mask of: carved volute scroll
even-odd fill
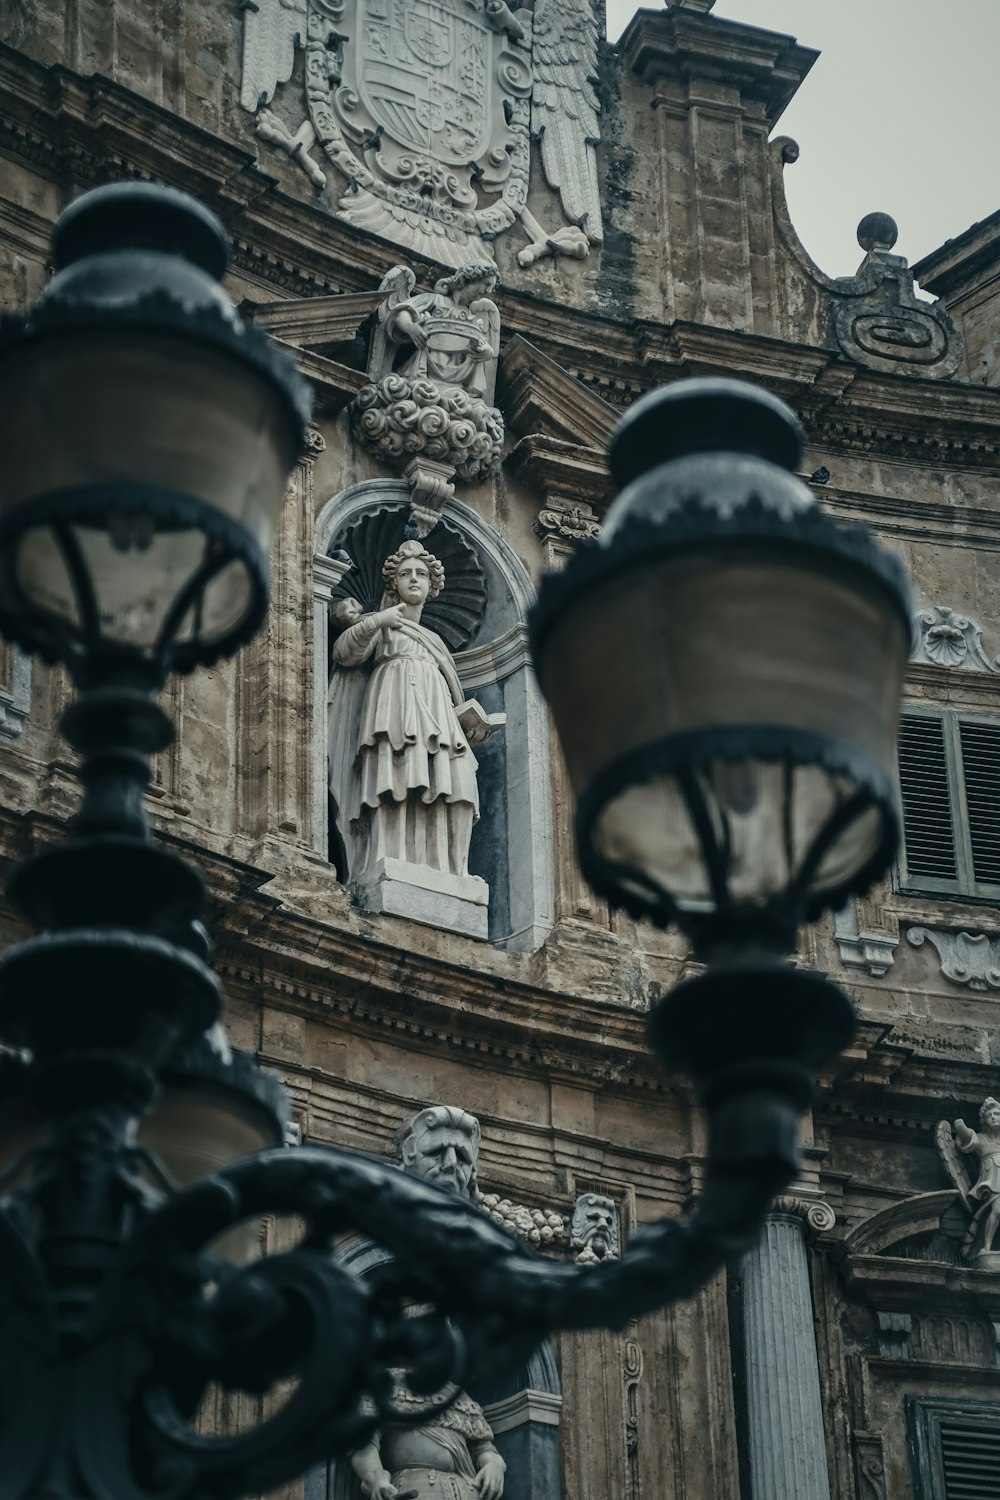
[[[965,931],[940,931],[924,926],[914,926],[907,929],[907,938],[916,948],[929,941],[937,952],[943,977],[955,984],[984,992],[991,989],[1000,989],[1000,938],[981,933],[971,934]]]
[[[815,1235],[828,1233],[835,1227],[836,1217],[834,1210],[826,1203],[818,1199],[808,1199],[792,1195],[781,1195],[773,1200],[771,1213],[793,1217],[801,1221],[804,1230]]]
[[[858,242],[867,254],[856,275],[833,283],[832,327],[835,343],[847,358],[870,369],[890,373],[912,374],[924,378],[948,378],[959,366],[964,350],[961,334],[941,305],[916,298],[913,277],[905,258],[891,253],[897,237],[897,226],[888,214],[875,213],[867,215],[858,226]]]

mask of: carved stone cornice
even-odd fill
[[[61,183],[81,187],[131,175],[166,180],[191,192],[219,215],[232,235],[232,267],[264,287],[287,290],[299,298],[342,291],[341,276],[363,289],[393,264],[391,248],[360,237],[316,204],[286,198],[274,177],[260,169],[253,153],[103,77],[83,77],[64,65],[46,66],[0,43],[0,150]]]
[[[514,432],[533,434],[537,433],[583,446],[604,449],[619,417],[616,409],[584,386],[561,365],[519,334],[505,346],[499,365],[497,394],[509,425]]]
[[[922,499],[918,507],[908,498],[842,490],[831,483],[823,487],[822,494],[826,508],[845,518],[864,520],[875,530],[889,536],[918,539],[925,544],[960,545],[964,548],[995,552],[1000,550],[1000,513],[979,506],[938,503]],[[919,664],[910,664],[907,670],[918,678],[920,673],[931,670]]]
[[[247,304],[241,309],[248,320],[289,344],[306,350],[347,341],[354,338],[365,319],[385,300],[383,292],[371,291],[319,297],[291,298],[275,301]]]
[[[542,495],[545,505],[567,508],[583,506],[600,515],[604,513],[614,494],[605,453],[599,449],[585,447],[540,435],[531,435],[521,439],[509,455],[508,462],[514,474],[522,478]]]
[[[506,287],[499,296],[504,329],[529,341],[536,352],[533,377],[519,371],[517,354],[510,366],[512,416],[523,405],[528,428],[601,449],[615,419],[615,400],[624,405],[657,382],[697,371],[746,375],[782,395],[800,412],[811,441],[850,453],[1000,470],[1000,389],[864,371],[828,351],[705,325],[623,322]],[[397,259],[394,249],[341,224],[320,205],[287,196],[248,151],[104,78],[83,78],[64,66],[48,67],[0,44],[0,150],[58,182],[80,187],[128,174],[167,180],[196,194],[221,216],[232,237],[235,275],[272,293],[285,290],[300,300],[344,291],[366,294]],[[326,367],[317,367],[319,388],[337,405],[336,381]],[[421,280],[432,280],[436,269],[413,255]],[[711,25],[707,18],[680,10],[690,24]],[[664,18],[640,17],[639,31]],[[933,403],[935,422],[927,423],[928,399]],[[24,224],[28,241],[37,226]]]
[[[803,392],[820,387],[833,357],[826,350],[680,320],[668,325],[640,321],[634,325],[635,346],[646,386],[690,376],[735,374],[759,382],[795,405],[802,400]]]
[[[762,105],[769,127],[775,123],[820,54],[789,37],[728,21],[723,28],[691,6],[674,6],[658,12],[641,10],[627,28],[619,44],[623,65],[630,68],[645,82],[654,86],[668,79],[688,81],[725,77],[727,82],[738,85],[744,100],[753,100]],[[677,107],[683,102],[684,92],[678,92]]]
[[[908,701],[924,699],[929,702],[942,701],[946,697],[948,704],[968,710],[984,709],[989,712],[996,712],[1000,701],[1000,681],[997,674],[962,672],[943,674],[939,667],[910,662],[905,675],[904,693]]]
[[[364,371],[359,371],[307,349],[302,349],[281,339],[275,339],[276,343],[284,345],[294,357],[300,371],[309,381],[313,390],[316,408],[329,416],[335,416],[351,401],[367,382],[368,378]]]
[[[1000,211],[996,211],[925,257],[912,267],[915,279],[927,291],[951,304],[996,274],[1000,265]]]

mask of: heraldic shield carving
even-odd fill
[[[546,255],[585,256],[602,235],[596,156],[599,103],[594,90],[599,30],[591,0],[535,0],[533,9],[511,10],[505,0],[244,0],[242,105],[256,115],[259,137],[288,151],[322,194],[331,193],[336,216],[453,267],[492,255],[492,240],[519,221],[530,238],[517,257],[523,267]],[[558,193],[568,224],[544,228],[527,209],[532,140],[537,140],[545,179]],[[304,50],[305,120],[293,89],[274,92],[291,79],[299,49]],[[318,149],[336,169],[332,181],[315,156]]]

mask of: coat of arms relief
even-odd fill
[[[319,190],[326,190],[331,165],[337,217],[452,267],[492,256],[492,241],[519,221],[529,240],[517,256],[524,268],[548,254],[583,258],[603,238],[596,161],[599,104],[595,89],[599,29],[591,0],[536,0],[513,11],[504,0],[242,0],[244,39],[241,103],[256,116],[257,134],[288,152]],[[545,180],[557,191],[567,223],[543,226],[527,208],[532,142],[537,142]],[[305,118],[298,121],[302,103],[284,95],[273,109],[275,90],[291,80],[298,50],[304,52]]]

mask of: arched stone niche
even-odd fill
[[[503,1500],[562,1500],[559,1464],[559,1424],[562,1407],[561,1381],[551,1347],[544,1341],[522,1368],[501,1381],[470,1387],[469,1392],[479,1403],[494,1432],[494,1441],[507,1466]],[[312,1470],[305,1478],[303,1500],[362,1500],[360,1485],[347,1460],[335,1460]],[[364,1278],[389,1258],[382,1248],[363,1238],[345,1245],[336,1255],[337,1262]]]
[[[539,1347],[522,1369],[506,1380],[476,1387],[470,1392],[482,1407],[493,1430],[496,1447],[507,1464],[503,1500],[558,1500],[561,1495],[559,1464],[559,1424],[562,1406],[561,1384],[551,1348],[547,1342]]]
[[[462,534],[476,552],[486,575],[487,603],[479,628],[466,649],[454,654],[459,676],[467,694],[476,696],[486,711],[507,714],[505,729],[478,748],[481,818],[473,831],[469,871],[485,879],[490,887],[489,940],[514,952],[535,952],[555,922],[548,719],[529,660],[525,619],[534,593],[525,569],[511,548],[469,508],[455,499],[445,504],[441,519]],[[384,508],[408,509],[410,496],[405,482],[382,478],[353,485],[323,505],[317,518],[313,572],[314,586],[313,844],[325,856],[331,848],[327,793],[327,734],[326,701],[330,641],[329,602],[337,578],[329,557],[349,525]]]

